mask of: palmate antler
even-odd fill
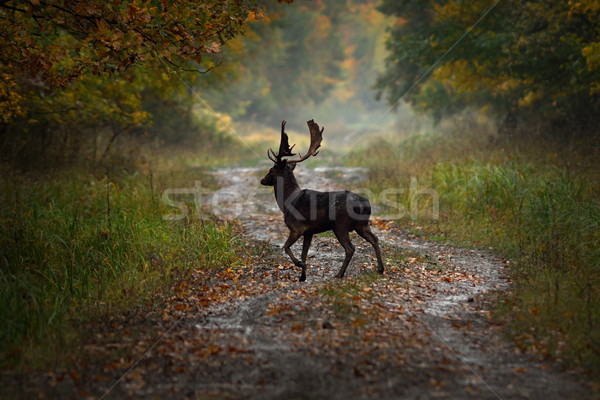
[[[311,138],[311,141],[308,152],[303,156],[298,152],[299,158],[292,160],[287,160],[287,164],[293,164],[301,162],[307,159],[311,156],[317,156],[322,140],[322,134],[325,128],[319,128],[318,124],[314,122],[314,120],[307,121],[307,122]],[[283,120],[281,128],[281,137],[279,151],[276,155],[270,148],[268,154],[269,159],[275,162],[281,161],[282,157],[288,157],[296,155],[291,151],[295,145],[289,147],[289,139],[284,130],[287,121]]]
[[[300,158],[293,160],[287,160],[287,164],[294,163],[298,163],[303,161],[307,159],[311,156],[316,156],[320,147],[322,140],[322,134],[324,130],[324,127],[320,129],[318,124],[313,121],[315,120],[306,121],[310,132],[311,140],[308,152],[303,156],[299,152],[298,154]]]

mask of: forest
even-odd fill
[[[0,319],[0,398],[535,398],[595,398],[600,395],[600,7],[600,1],[494,0],[209,0],[198,2],[175,0],[0,0]],[[290,217],[262,176],[280,166],[296,177],[300,187],[321,191],[351,190],[367,198],[375,244],[364,235],[333,230],[286,247]],[[342,262],[348,266],[345,278],[334,278]],[[384,273],[377,273],[379,245]]]

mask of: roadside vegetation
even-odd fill
[[[194,210],[191,196],[179,199],[195,212],[182,220],[163,220],[163,215],[178,212],[160,199],[166,188],[194,188],[197,180],[205,188],[215,184],[203,168],[227,160],[238,145],[228,133],[227,117],[212,110],[197,93],[221,75],[214,73],[210,79],[200,80],[201,73],[216,67],[212,54],[218,53],[222,44],[243,32],[248,20],[261,12],[255,1],[243,6],[234,2],[206,1],[197,7],[178,0],[158,8],[142,2],[117,3],[94,1],[74,5],[66,1],[54,4],[11,2],[0,3],[0,21],[3,52],[0,62],[0,285],[0,365],[5,371],[55,367],[67,362],[87,335],[87,321],[111,320],[114,316],[159,303],[190,270],[236,265],[238,240],[232,225],[217,220],[206,210]]]
[[[389,187],[406,189],[395,198],[404,206],[407,223],[440,239],[445,238],[482,247],[489,247],[510,257],[514,287],[498,310],[498,319],[506,321],[507,330],[519,345],[579,366],[600,377],[600,172],[598,138],[600,63],[598,4],[582,2],[559,3],[511,1],[490,3],[477,1],[467,4],[453,0],[437,2],[400,2],[384,0],[378,9],[396,19],[386,43],[388,54],[384,72],[379,75],[375,85],[394,107],[401,99],[427,114],[436,125],[398,137],[391,143],[376,141],[348,158],[354,164],[369,167],[371,189],[380,192]],[[432,219],[432,193],[426,189],[433,189],[441,201],[439,220]]]
[[[217,220],[205,209],[196,214],[191,196],[177,200],[185,201],[193,213],[179,221],[165,220],[162,216],[175,213],[177,209],[165,206],[159,195],[166,188],[193,187],[195,179],[208,187],[211,183],[210,177],[199,171],[175,172],[159,172],[142,169],[110,176],[98,176],[82,170],[67,170],[33,178],[17,174],[3,174],[0,199],[0,258],[2,265],[0,269],[0,317],[4,322],[0,330],[0,339],[3,344],[1,358],[4,367],[11,365],[31,368],[47,363],[60,365],[77,347],[81,333],[76,329],[85,321],[105,317],[137,307],[147,307],[169,294],[172,287],[192,269],[232,266],[236,264],[238,243],[233,225]]]
[[[369,168],[368,188],[378,195],[388,188],[401,188],[405,190],[397,197],[401,208],[383,206],[381,213],[402,211],[404,223],[422,234],[473,246],[489,248],[512,258],[511,271],[515,286],[498,308],[497,318],[504,321],[508,332],[522,348],[542,353],[596,372],[600,370],[600,257],[600,176],[593,142],[589,146],[577,145],[580,151],[547,142],[540,144],[534,139],[509,139],[487,134],[485,127],[463,121],[458,126],[413,136],[393,144],[383,140],[373,140],[369,146],[348,156],[349,163]],[[433,189],[439,197],[439,218],[434,218],[431,192],[423,189]]]

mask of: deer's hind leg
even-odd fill
[[[291,246],[298,240],[302,233],[297,231],[291,231],[284,245],[284,250],[293,261],[294,265],[298,266],[302,268],[301,277],[300,275],[299,281],[301,282],[306,280],[306,265],[304,261],[306,257],[303,257],[303,261],[298,260],[293,254],[291,250]],[[304,253],[304,247],[303,249],[303,255]],[[305,242],[306,244],[306,237]]]
[[[368,221],[364,224],[357,225],[354,231],[372,245],[375,251],[376,256],[378,265],[378,272],[383,275],[384,268],[380,248],[378,242],[378,238],[373,233],[370,228]]]
[[[343,278],[347,267],[350,262],[355,251],[355,248],[350,239],[348,230],[344,229],[334,229],[334,233],[336,237],[345,250],[346,255],[341,268],[336,276],[338,278]]]
[[[301,259],[302,263],[306,263],[308,252],[309,249],[312,241],[313,235],[312,233],[305,233],[304,236],[302,253],[301,254]]]

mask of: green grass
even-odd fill
[[[397,199],[405,210],[410,210],[417,195],[416,221],[410,221],[408,211],[404,221],[430,233],[451,240],[483,247],[492,247],[516,261],[512,265],[513,291],[499,308],[498,318],[507,321],[507,330],[524,348],[534,348],[573,365],[578,365],[595,373],[600,372],[600,227],[600,185],[598,164],[593,157],[584,158],[575,152],[552,149],[544,145],[528,148],[517,143],[487,144],[479,138],[470,140],[468,135],[450,137],[433,134],[414,137],[394,145],[376,141],[366,150],[356,152],[349,157],[352,165],[362,165],[369,168],[369,189],[377,194],[390,187],[406,188]],[[420,188],[432,188],[439,194],[440,220],[433,220],[431,196],[418,195]],[[419,185],[411,190],[410,183],[416,179]]]
[[[0,184],[0,318],[3,322],[0,328],[0,361],[3,368],[14,367],[34,368],[51,362],[64,344],[77,337],[76,324],[101,315],[146,303],[166,291],[190,269],[218,267],[237,263],[235,252],[238,245],[232,226],[217,221],[204,211],[201,218],[190,217],[179,221],[162,220],[163,215],[174,212],[160,200],[160,194],[166,187],[194,187],[194,180],[201,180],[204,186],[210,186],[211,180],[197,171],[159,173],[147,171],[122,174],[113,178],[99,177],[84,172],[64,172],[37,179],[16,174],[6,174]]]

